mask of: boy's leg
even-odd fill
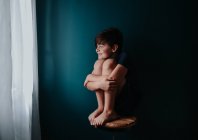
[[[104,91],[104,109],[102,113],[94,120],[94,125],[102,125],[106,122],[111,120],[112,119],[113,119],[117,118],[117,115],[114,110],[114,106],[116,94],[118,90],[119,89],[115,89],[115,90]],[[108,59],[103,63],[102,74],[103,75],[110,75],[113,70],[116,66],[117,64],[114,59]]]
[[[88,118],[90,122],[91,125],[93,125],[93,120],[99,115],[103,112],[104,106],[104,91],[102,90],[98,90],[96,91],[96,95],[98,106],[98,107],[95,111],[90,114]],[[102,65],[104,61],[105,60],[97,60],[95,63],[93,72],[91,73],[97,75],[102,75]]]

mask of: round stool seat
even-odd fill
[[[129,128],[134,125],[136,121],[136,117],[132,116],[127,116],[129,117],[121,117],[115,120],[108,122],[104,125],[105,128],[112,129],[120,129]]]

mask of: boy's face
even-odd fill
[[[97,46],[96,51],[98,55],[98,59],[106,59],[112,56],[113,52],[112,48],[106,43],[104,44],[97,44]]]

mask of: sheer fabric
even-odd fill
[[[36,30],[35,1],[34,0],[0,0],[0,66],[0,72],[1,76],[0,81],[0,140],[32,140],[30,139],[40,140],[39,114],[38,109],[38,84],[37,61],[37,53]]]

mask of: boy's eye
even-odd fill
[[[103,45],[98,45],[98,48],[103,48],[105,46]]]

